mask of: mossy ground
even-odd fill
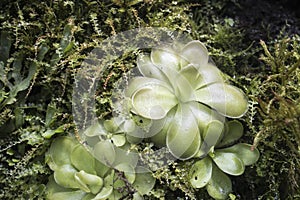
[[[261,153],[261,159],[252,167],[248,167],[242,176],[233,177],[233,195],[238,199],[300,199],[299,113],[300,95],[299,83],[300,75],[299,67],[300,51],[300,21],[297,7],[292,0],[274,1],[205,0],[200,2],[194,0],[184,1],[147,0],[105,1],[31,1],[0,1],[0,45],[1,49],[0,62],[0,189],[0,199],[44,199],[45,185],[51,172],[44,162],[44,154],[54,138],[60,135],[77,135],[72,116],[72,92],[74,77],[82,62],[93,48],[112,35],[134,28],[147,26],[164,27],[174,30],[189,33],[193,39],[198,39],[206,44],[213,60],[219,68],[231,77],[231,81],[246,92],[249,97],[250,107],[248,114],[242,120],[247,129],[242,141],[256,144]],[[210,199],[204,190],[196,191],[192,190],[185,179],[180,178],[185,176],[187,167],[178,163],[156,174],[161,183],[153,191],[149,199],[165,195],[165,199],[183,199],[187,195],[202,199]],[[110,95],[114,84],[126,70],[135,66],[135,53],[131,55],[125,55],[114,63],[114,67],[107,70],[100,81],[96,99],[97,103],[97,113],[100,119],[111,115]],[[260,40],[266,41],[266,46],[264,50],[264,44]]]

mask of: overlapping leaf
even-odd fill
[[[182,159],[188,159],[194,156],[198,151],[201,143],[201,139],[199,130],[196,119],[191,113],[190,108],[189,110],[188,104],[179,104],[174,118],[173,119],[167,132],[167,136],[166,140],[167,146],[175,157]]]

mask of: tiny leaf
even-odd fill
[[[209,182],[206,186],[207,191],[211,197],[215,198],[216,199],[227,199],[227,198],[229,194],[232,190],[232,184],[230,178],[214,165],[213,164],[212,176]]]
[[[126,143],[126,139],[124,134],[120,134],[116,135],[113,135],[112,138],[111,138],[115,146],[119,147],[124,145]]]
[[[193,40],[185,45],[182,50],[180,55],[182,59],[181,60],[181,65],[184,65],[185,62],[191,63],[197,66],[201,66],[200,67],[206,64],[207,64],[209,56],[208,57],[208,52],[204,44],[197,40]]]
[[[76,190],[76,191],[65,192],[61,192],[55,193],[50,196],[48,196],[47,200],[82,200],[86,194],[85,192],[80,190]]]
[[[239,121],[233,120],[228,122],[227,123],[227,130],[225,132],[224,136],[220,142],[217,146],[218,147],[222,147],[228,145],[229,145],[235,142],[240,138],[242,137],[243,133],[243,126]]]
[[[54,178],[57,184],[58,184],[66,188],[79,188],[79,186],[75,179],[75,176],[74,176],[77,171],[75,168],[68,164],[60,166],[58,169],[57,168],[54,172]]]
[[[93,152],[94,157],[100,161],[101,162],[108,166],[111,166],[115,160],[116,155],[115,150],[113,145],[110,141],[106,140],[105,141],[101,141],[97,143],[94,147]]]
[[[151,61],[156,65],[159,67],[164,66],[177,70],[179,70],[179,63],[180,59],[179,55],[175,51],[168,47],[162,47],[154,49],[151,52]]]
[[[241,159],[246,166],[254,164],[259,158],[260,155],[258,150],[255,148],[253,151],[251,148],[252,146],[248,144],[242,143],[240,143],[233,146],[219,150],[222,152],[229,152],[233,153]]]
[[[208,157],[206,157],[201,160],[193,164],[189,172],[190,182],[194,188],[201,188],[205,186],[211,178],[212,174],[212,160]]]
[[[144,168],[142,169],[138,169],[143,167],[136,167],[139,168],[135,171],[146,171],[143,173],[137,173],[136,176],[135,180],[133,184],[133,186],[141,195],[145,195],[149,193],[153,188],[155,184],[155,180],[150,171]]]
[[[73,138],[69,137],[58,137],[60,138],[56,138],[52,144],[47,154],[49,155],[50,159],[49,161],[48,159],[48,163],[51,169],[54,170],[59,166],[61,166],[65,164],[69,164],[71,163],[70,156],[73,149],[76,144],[78,144]]]
[[[216,150],[213,157],[212,158],[213,160],[220,169],[224,172],[231,175],[242,175],[245,169],[244,164],[242,161],[236,154],[227,152],[221,152],[220,150]]]
[[[106,186],[104,187],[103,187],[101,191],[92,199],[90,200],[104,200],[108,198],[112,193],[113,191],[113,187],[111,186]]]
[[[149,55],[140,55],[137,59],[137,65],[139,70],[142,74],[142,75],[146,77],[153,78],[164,81],[164,82],[168,82],[168,79],[162,71],[155,65],[152,62]]]
[[[88,173],[92,174],[96,174],[95,167],[95,160],[94,158],[83,145],[79,144],[75,147],[74,147],[73,151],[72,151],[70,156],[72,164],[79,170],[83,170]]]
[[[222,136],[223,134],[223,130],[224,126],[222,122],[216,120],[212,120],[207,126],[202,135],[203,137],[203,142],[201,146],[200,151],[204,153],[202,154],[207,154],[212,147],[215,146]]]

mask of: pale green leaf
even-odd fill
[[[127,164],[134,167],[136,166],[139,158],[138,152],[137,154],[136,150],[130,149],[130,145],[124,145],[124,146],[116,148],[115,149],[115,159],[113,165],[116,166],[120,165],[121,164]]]
[[[248,104],[247,99],[245,95],[242,91],[235,87],[224,83],[215,83],[203,88],[198,89],[195,93],[194,100],[207,105],[215,109],[220,113],[225,116],[233,118],[238,118],[244,115],[246,112],[248,108]]]
[[[47,139],[49,139],[54,135],[58,133],[64,133],[64,129],[65,127],[66,126],[62,125],[61,126],[54,130],[49,129],[42,133],[42,136]]]
[[[50,196],[55,193],[62,192],[73,191],[73,189],[67,188],[64,187],[57,184],[54,179],[54,175],[52,174],[49,178],[49,180],[46,186],[47,188],[47,197],[48,195]]]
[[[153,78],[166,82],[168,82],[169,81],[165,74],[157,67],[159,66],[154,65],[151,60],[149,55],[140,55],[137,59],[137,66],[142,75],[146,77]]]
[[[135,122],[131,119],[127,119],[129,120],[125,120],[123,125],[122,128],[122,129],[125,133],[134,131],[135,127],[136,129],[136,125]]]
[[[137,137],[133,136],[135,133],[131,133],[129,134],[131,135],[127,134],[126,135],[126,139],[129,143],[133,144],[137,144],[143,141],[143,137]],[[130,134],[134,134],[132,135]]]
[[[124,172],[124,174],[129,183],[131,183],[131,184],[135,181],[135,177],[136,177],[135,171],[132,165],[130,164],[132,163],[122,163],[120,164],[116,166],[115,165],[115,169],[116,169],[120,171]]]
[[[95,167],[94,169],[96,170],[96,174],[101,177],[103,178],[108,173],[111,168],[107,166],[101,162],[96,159],[95,160]]]
[[[246,166],[254,164],[259,158],[260,154],[258,150],[256,148],[252,149],[252,146],[248,144],[242,143],[240,143],[233,146],[227,148],[221,149],[219,150],[222,152],[229,152],[233,153],[241,159]]]
[[[115,170],[111,170],[110,169],[109,174],[106,175],[104,179],[104,185],[105,187],[112,186],[114,182],[115,178]]]
[[[152,176],[151,171],[146,169],[147,168],[139,169],[143,167],[137,167],[136,171],[144,171],[144,173],[137,173],[136,176],[135,180],[133,184],[133,187],[140,193],[138,194],[144,195],[148,194],[153,188],[155,184],[155,178]]]
[[[233,120],[226,123],[227,127],[224,136],[220,142],[221,143],[218,143],[216,147],[222,147],[228,145],[229,145],[235,142],[240,138],[242,137],[243,133],[243,126],[239,121]]]
[[[223,134],[224,124],[221,122],[216,120],[212,120],[207,126],[202,134],[203,141],[201,146],[200,149],[201,153],[204,155],[205,155],[209,152],[211,148],[215,146],[220,139],[222,138]]]
[[[114,182],[113,183],[113,188],[114,188],[113,192],[109,197],[108,199],[111,200],[118,200],[122,199],[122,195],[123,196],[120,190],[118,189],[121,188],[126,188],[126,186],[125,181],[119,178],[115,178]]]
[[[133,199],[131,200],[144,200],[143,196],[141,195],[137,192],[133,194]]]
[[[117,118],[111,118],[113,119],[105,120],[103,123],[104,128],[109,132],[112,133],[116,133],[120,128],[121,123],[122,125],[122,121]]]
[[[163,128],[157,133],[153,136],[152,136],[150,140],[157,146],[160,147],[162,147],[166,145],[166,142],[167,132],[171,123],[172,123],[174,116],[176,112],[177,106],[174,107],[174,108],[170,110],[165,118],[165,122]]]
[[[78,178],[75,172],[74,177],[79,189],[87,193],[91,193],[91,191],[87,185],[86,183],[85,183],[81,180],[80,180],[79,176]]]
[[[73,149],[73,150],[70,155],[71,162],[73,166],[74,166],[79,170],[77,171],[83,170],[88,173],[92,174],[96,174],[95,167],[95,160],[93,156],[91,154],[83,145],[79,144]]]
[[[107,130],[105,130],[104,126],[100,123],[98,122],[96,122],[90,126],[85,130],[83,134],[84,134],[89,137],[97,136],[101,135],[105,135],[107,134]]]
[[[131,132],[126,132],[126,137],[130,143],[136,144],[136,141],[137,143],[141,141],[145,138],[147,138],[147,133],[145,129],[144,128],[144,127],[139,126],[135,126],[135,129],[130,131]]]
[[[150,86],[146,87],[145,87],[139,90],[135,93],[133,94],[132,99],[132,104],[134,109],[133,111],[137,114],[142,116],[143,117],[151,119],[161,119],[166,116],[169,110],[177,104],[177,100],[175,96],[171,93],[171,91],[164,87],[160,85],[154,85]]]
[[[147,136],[146,134],[147,138],[148,138],[153,136],[160,132],[164,127],[166,122],[166,118],[168,117],[163,118],[158,120],[152,120],[152,121],[151,125],[147,131]],[[171,111],[167,112],[170,113],[170,112]]]
[[[188,80],[195,90],[197,90],[202,87],[204,87],[213,83],[220,83],[224,82],[224,77],[223,79],[222,73],[215,65],[211,63],[207,63],[207,64],[197,68],[193,65],[190,64],[181,70],[180,73],[181,74],[186,77],[187,81]]]
[[[102,188],[102,190],[91,200],[105,200],[111,195],[113,191],[113,187],[111,186],[106,186]]]
[[[146,118],[143,117],[138,115],[134,115],[130,118],[132,118],[135,124],[136,125],[144,129],[149,129],[151,125],[153,120]]]
[[[157,133],[151,137],[151,141],[158,147],[162,147],[166,145],[166,137],[168,129],[172,122],[177,109],[177,106],[174,107],[174,108],[170,110],[165,118],[165,122],[162,129]]]
[[[201,132],[203,132],[211,121],[217,120],[221,122],[225,122],[225,117],[221,115],[214,110],[209,108],[208,106],[201,104],[197,102],[189,102],[189,107],[197,120],[198,126]]]
[[[86,194],[84,191],[78,190],[74,190],[76,191],[65,192],[61,192],[55,193],[47,197],[49,198],[46,199],[51,200],[82,200]]]
[[[86,173],[85,171],[81,170],[80,172],[76,172],[74,176],[77,183],[81,186],[80,188],[86,192],[91,192],[94,194],[98,193],[101,188],[102,188],[103,184],[103,180],[102,178],[92,174]]]
[[[189,174],[190,183],[191,183],[194,188],[201,188],[205,186],[211,178],[212,174],[212,160],[208,157],[206,157],[194,163],[190,169]]]
[[[161,131],[161,130],[164,126],[166,120],[163,118],[158,120],[154,120],[145,118],[138,115],[134,115],[131,117],[135,120],[134,121],[137,126],[134,127],[136,128],[130,131],[132,132],[127,132],[127,134],[128,134],[135,137],[144,138],[148,138],[156,134]]]
[[[138,76],[130,80],[128,87],[126,88],[125,95],[128,97],[132,97],[133,94],[137,91],[143,88],[147,88],[148,86],[152,87],[153,85],[157,85],[160,87],[164,87],[171,91],[172,91],[172,87],[167,83],[157,79],[145,77]]]
[[[228,174],[237,176],[243,174],[245,169],[244,163],[243,162],[236,154],[228,152],[223,152],[219,150],[216,150],[213,155],[212,158],[216,165],[224,172]]]
[[[101,141],[96,144],[93,149],[93,153],[94,157],[100,161],[101,162],[108,166],[111,166],[115,160],[116,156],[115,149],[113,145],[110,141],[106,140],[105,141]]]
[[[88,194],[84,196],[85,197],[80,200],[89,200],[93,199],[96,195],[92,194],[93,193],[88,193]]]
[[[223,199],[226,200],[229,194],[232,190],[232,184],[230,178],[214,165],[213,164],[212,171],[212,176],[210,180],[206,186],[207,191],[212,198],[217,199],[221,200]]]
[[[188,104],[179,104],[174,118],[170,125],[167,133],[166,142],[167,146],[170,150],[173,155],[177,158],[184,160],[188,159],[194,156],[198,152],[201,142],[200,132],[199,131],[197,122],[194,116],[189,108]]]
[[[167,75],[171,81],[171,84],[174,89],[174,93],[178,100],[182,102],[186,102],[190,101],[192,94],[193,96],[194,91],[193,86],[190,82],[189,78],[187,78],[178,72],[173,70],[166,70]]]
[[[79,186],[75,179],[75,174],[77,171],[72,165],[68,164],[60,166],[58,169],[57,168],[54,172],[54,178],[57,184],[66,188],[79,188]]]
[[[71,162],[70,156],[73,149],[78,143],[77,141],[72,138],[68,137],[59,137],[54,140],[48,151],[49,158],[48,163],[51,169],[54,170],[58,167],[66,164],[70,164]]]
[[[181,66],[183,67],[188,63],[194,64],[195,66],[200,67],[207,64],[209,56],[208,57],[208,52],[204,44],[197,40],[193,40],[185,45],[182,50],[180,55],[181,61]]]
[[[184,68],[180,70],[179,74],[186,80],[188,81],[191,87],[191,88],[196,89],[200,87],[202,83],[204,78],[199,72],[199,71],[194,65],[190,64]]]
[[[118,146],[122,146],[126,143],[126,139],[124,134],[119,134],[117,135],[113,135],[112,138],[111,138],[115,146],[120,147]]]
[[[159,47],[161,48],[156,48],[152,49],[150,57],[151,57],[151,59],[152,63],[159,67],[163,67],[162,66],[170,68],[178,71],[180,66],[179,67],[180,58],[177,52],[168,47]]]

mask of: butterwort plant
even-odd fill
[[[210,139],[210,137],[207,137],[202,149],[206,152],[200,155],[200,159],[194,159],[194,163],[191,168],[189,174],[189,179],[192,187],[197,188],[201,188],[206,187],[207,191],[209,195],[216,199],[226,199],[232,190],[232,184],[230,179],[228,175],[236,176],[240,175],[244,173],[245,167],[254,164],[258,160],[259,156],[259,151],[256,149],[252,149],[250,144],[240,143],[234,144],[243,134],[243,127],[241,123],[235,120],[233,120],[225,123],[226,128],[222,139],[215,143],[215,141]],[[206,134],[210,134],[211,131],[214,131],[214,124],[207,129]],[[211,147],[208,149],[207,147]]]
[[[131,194],[133,199],[140,199],[142,195],[149,193],[154,186],[155,180],[150,173],[143,169],[143,173],[135,173],[135,170],[142,171],[139,169],[129,169],[125,162],[113,168],[106,165],[98,160],[81,144],[74,138],[66,136],[62,137],[56,138],[49,149],[46,155],[46,161],[54,173],[49,179],[47,187],[47,199],[52,200],[117,200],[123,197]]]
[[[201,42],[195,40],[183,45],[175,43],[171,46],[163,46],[152,49],[151,53],[140,55],[137,60],[137,67],[139,71],[139,75],[131,79],[126,91],[126,95],[130,104],[131,112],[136,115],[152,120],[152,126],[156,127],[153,131],[149,131],[147,137],[150,137],[153,142],[159,146],[166,146],[175,157],[181,160],[186,160],[192,158],[200,152],[204,136],[203,134],[208,125],[213,121],[218,124],[209,137],[213,137],[217,141],[223,133],[223,124],[225,121],[225,117],[234,118],[238,118],[244,115],[248,107],[247,99],[243,92],[234,86],[228,84],[222,73],[209,58],[208,52],[206,48]]]
[[[149,137],[152,142],[159,147],[166,146],[174,157],[180,160],[192,160],[194,164],[190,170],[189,181],[193,188],[206,188],[210,196],[216,199],[226,199],[232,190],[232,184],[229,175],[236,176],[241,175],[244,171],[246,166],[251,165],[257,161],[259,157],[258,149],[251,149],[251,145],[242,143],[233,145],[243,134],[243,126],[239,121],[230,119],[240,118],[247,112],[248,104],[245,94],[239,89],[229,84],[222,73],[209,58],[207,48],[200,41],[191,41],[185,45],[177,44],[155,48],[148,54],[140,55],[137,60],[138,75],[130,80],[126,93],[131,113],[151,121],[152,128],[148,129],[147,134],[143,133],[143,137]]]

